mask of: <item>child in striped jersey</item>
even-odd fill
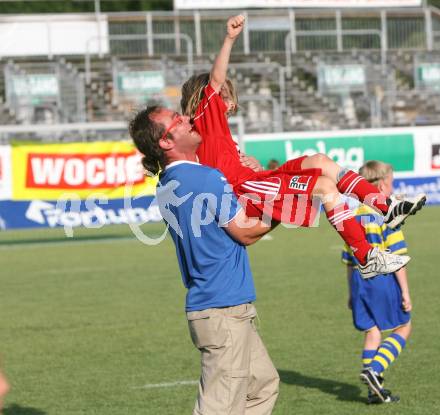
[[[364,346],[362,355],[363,367],[360,379],[369,386],[368,403],[386,403],[398,401],[399,398],[383,387],[383,373],[402,351],[411,332],[410,313],[412,308],[407,279],[407,272],[405,267],[391,274],[384,274],[368,279],[363,279],[356,268],[357,261],[349,247],[345,246],[342,255],[342,260],[347,266],[347,273],[349,288],[349,300],[348,304],[352,311],[354,326],[359,330],[365,332]],[[368,206],[362,205],[355,211],[355,217],[364,228],[368,242],[382,250],[388,250],[395,254],[407,254],[407,248],[402,231],[398,227],[392,230],[383,222],[383,218]],[[393,174],[392,166],[378,161],[369,161],[361,168],[359,173],[378,188],[388,198],[392,193]],[[382,332],[389,330],[393,332],[382,341]]]

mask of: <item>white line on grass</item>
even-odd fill
[[[196,385],[200,382],[199,381],[193,380],[185,380],[181,381],[169,382],[154,384],[148,384],[141,386],[135,386],[131,388],[133,389],[143,389],[164,388],[168,388],[181,386],[190,385]]]

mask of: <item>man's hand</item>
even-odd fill
[[[232,17],[228,19],[227,24],[227,34],[230,39],[236,39],[236,37],[240,34],[242,30],[244,25],[245,17],[242,15],[238,15]]]
[[[243,166],[250,168],[255,172],[259,172],[264,170],[263,168],[257,159],[251,156],[248,156],[242,153],[240,153],[240,161]]]
[[[412,305],[410,296],[408,292],[402,292],[402,307],[405,312],[410,312],[412,309]]]

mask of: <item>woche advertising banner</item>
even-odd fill
[[[216,0],[174,0],[174,9],[230,9],[261,8],[288,8],[292,7],[303,8],[352,8],[357,7],[361,8],[378,7],[386,8],[391,7],[418,7],[422,5],[422,0],[224,0],[220,1]]]
[[[140,192],[152,195],[155,191],[156,180],[146,179],[140,161],[140,156],[130,142],[94,142],[90,143],[12,145],[12,154],[13,184],[12,200],[56,200],[62,198],[66,199],[72,194],[81,198],[85,198],[92,194],[99,194],[111,199],[124,197],[126,183],[132,183],[132,191],[134,196]]]

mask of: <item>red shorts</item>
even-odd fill
[[[280,222],[302,226],[309,226],[313,224],[320,205],[319,201],[313,202],[311,194],[318,178],[321,174],[321,169],[300,169],[305,156],[299,158],[288,161],[274,171],[255,172],[255,176],[244,182],[237,184],[234,188],[235,193],[246,210],[246,214],[250,217],[268,217]]]

